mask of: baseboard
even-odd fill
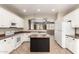
[[[75,54],[67,48],[65,49],[68,50],[70,53]]]
[[[60,46],[62,48],[64,47],[62,47],[58,44],[56,40],[55,41],[59,47]]]

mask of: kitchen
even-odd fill
[[[79,52],[79,48],[78,44],[79,45],[78,41],[79,37],[79,25],[78,20],[79,14],[78,16],[79,12],[79,5],[77,4],[70,4],[72,5],[66,4],[61,5],[63,4],[1,4],[0,7],[0,54],[39,54],[37,53],[42,54],[78,54]]]

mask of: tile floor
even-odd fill
[[[30,42],[26,42],[22,43],[23,44],[16,49],[9,54],[73,54],[66,49],[61,48],[56,42],[56,41],[52,39],[51,41],[51,45],[50,48],[51,46],[50,52],[30,52]]]

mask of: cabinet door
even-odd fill
[[[11,44],[9,40],[12,40],[9,38],[5,39],[4,39],[0,41],[0,52],[3,53],[9,53],[11,50],[12,49]]]
[[[27,34],[25,33],[23,34],[21,34],[21,38],[22,36],[21,40],[22,42],[26,41],[30,41],[30,38],[28,32]]]
[[[10,18],[9,20],[10,16],[9,13],[10,15],[10,13],[2,8],[0,8],[0,27],[10,27]]]
[[[79,40],[77,39],[72,39],[72,45],[70,50],[74,53],[77,54],[79,54]]]
[[[28,38],[24,36],[26,35],[25,34],[21,34],[21,41],[23,42]]]
[[[16,45],[16,36],[15,36],[11,37],[11,38],[10,42],[13,49],[15,49]]]
[[[74,53],[75,51],[75,42],[73,38],[71,37],[69,37],[66,41],[66,46],[70,51]]]
[[[73,44],[71,36],[68,40],[68,49],[72,51],[72,46]]]
[[[77,47],[76,43],[77,43],[75,39],[76,38],[72,39],[72,52],[75,53],[77,52]],[[79,49],[78,48],[78,50],[79,50]]]
[[[74,15],[72,18],[71,25],[72,23],[72,27],[79,27],[79,22],[78,18],[79,16],[78,15],[74,13],[73,15]]]
[[[14,48],[13,46],[12,43],[13,45],[12,40],[13,42],[12,38],[7,38],[6,41],[6,46],[5,44],[6,49],[8,52],[9,54]]]
[[[79,27],[79,9],[76,9],[76,10],[72,12],[72,17],[71,18],[72,22],[70,23],[72,23],[72,27]]]
[[[79,40],[77,39],[75,39],[75,53],[78,54],[79,54]]]
[[[8,52],[5,47],[6,43],[5,45],[5,40],[0,40],[0,53],[7,53]]]
[[[13,14],[11,14],[11,24],[12,22],[14,23],[18,22],[15,20],[17,19],[15,15]]]
[[[16,21],[17,24],[16,25],[17,28],[23,28],[24,24],[24,20],[17,16]]]
[[[70,51],[71,48],[69,47],[71,47],[73,42],[72,43],[72,38],[70,37],[66,37],[66,49],[67,47]]]
[[[69,37],[66,37],[66,48],[68,48],[69,42],[68,43]]]
[[[19,27],[22,28],[24,27],[24,20],[23,19],[19,19]]]

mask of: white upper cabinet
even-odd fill
[[[72,27],[79,27],[79,9],[75,10],[73,13],[72,20],[71,24],[72,22]]]
[[[23,28],[23,19],[11,12],[10,12],[7,10],[1,7],[0,8],[0,28],[7,28],[12,27]]]
[[[71,37],[67,37],[66,40],[66,48],[70,50],[72,53],[79,54],[79,40]]]
[[[75,45],[74,42],[73,38],[72,37],[68,37],[66,40],[66,46],[68,49],[74,53],[75,46],[73,45]]]
[[[24,20],[18,16],[16,15],[11,15],[13,16],[11,20],[10,19],[11,23],[11,27],[23,28],[24,24],[23,26],[24,22]],[[12,25],[12,23],[15,23],[15,25]]]
[[[10,13],[9,12],[2,8],[0,8],[0,27],[2,28],[6,27],[10,27],[10,15],[9,17]]]
[[[71,20],[71,23],[73,28],[78,27],[79,27],[79,8],[75,10],[70,13],[64,17],[64,20],[68,20],[67,21]]]
[[[24,26],[24,20],[18,17],[17,16],[16,23],[17,23],[16,26],[18,28],[23,28]]]

